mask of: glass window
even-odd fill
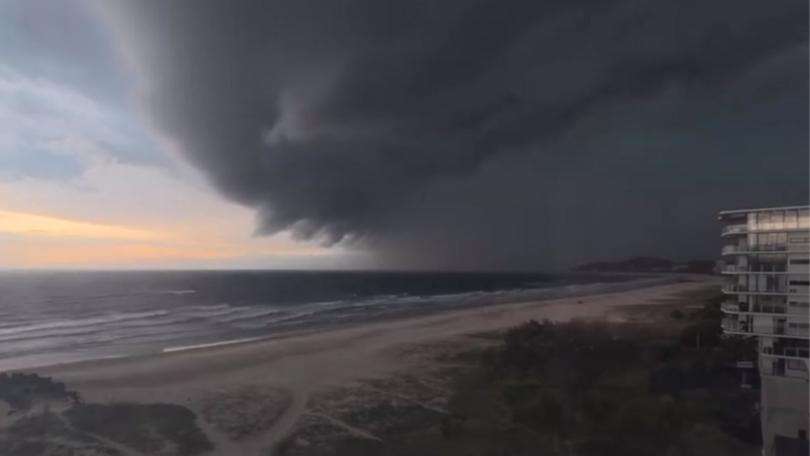
[[[785,224],[785,228],[789,229],[798,227],[798,212],[795,210],[789,210],[785,212],[785,218],[784,222]]]
[[[748,227],[747,227],[749,231],[755,231],[757,226],[757,214],[755,213],[748,213]]]
[[[798,216],[798,224],[799,228],[810,228],[810,210],[806,209],[800,209]]]
[[[775,230],[779,230],[784,229],[784,215],[783,211],[776,211],[771,213],[771,229]]]
[[[757,229],[760,230],[766,230],[770,229],[770,213],[766,212],[761,212],[758,216],[758,224]]]
[[[779,250],[780,245],[779,244],[780,238],[780,234],[778,233],[769,233],[768,236],[768,244],[770,249],[773,250]]]
[[[785,250],[785,249],[787,245],[787,233],[776,233],[776,246],[778,250]]]

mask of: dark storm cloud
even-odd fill
[[[728,206],[803,202],[807,191],[807,3],[802,0],[773,2],[749,1],[469,1],[195,1],[102,3],[102,11],[140,77],[140,95],[150,118],[228,198],[258,210],[260,234],[289,228],[302,237],[351,242],[377,250],[383,264],[420,267],[535,267],[564,264],[590,257],[643,253],[711,255],[714,211]]]

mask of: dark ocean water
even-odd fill
[[[324,272],[233,271],[152,271],[148,272],[0,272],[0,369],[181,349],[193,346],[277,335],[288,329],[311,328],[438,311],[463,306],[495,305],[499,303],[602,291],[622,287],[627,278],[581,275],[461,273]]]

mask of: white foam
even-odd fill
[[[269,337],[267,336],[262,336],[256,337],[238,339],[208,343],[198,344],[185,346],[171,347],[165,348],[160,351],[163,353],[168,353],[184,351],[230,345],[266,339]]]
[[[197,290],[191,289],[182,289],[178,290],[157,290],[152,292],[155,294],[161,294],[182,295],[193,294],[197,293]]]
[[[157,311],[107,314],[107,315],[89,318],[69,320],[62,320],[4,328],[0,328],[0,336],[4,336],[52,329],[67,328],[73,328],[89,326],[101,325],[129,320],[143,319],[167,315],[169,312],[165,310]]]

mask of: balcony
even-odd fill
[[[745,267],[734,265],[726,265],[721,269],[721,273],[724,274],[740,274],[750,272]]]
[[[747,246],[748,251],[755,252],[784,252],[788,251],[788,246],[785,244],[765,244],[761,245]]]
[[[721,292],[725,294],[738,294],[761,295],[781,295],[798,294],[799,290],[795,288],[789,289],[785,287],[776,287],[760,289],[749,289],[749,286],[738,284],[728,284],[721,287]]]
[[[737,313],[741,312],[741,307],[739,302],[733,301],[725,301],[721,303],[721,311],[728,313]]]
[[[734,284],[725,284],[721,290],[725,294],[731,294],[744,293],[748,292],[748,288],[746,285]]]
[[[721,254],[724,256],[733,255],[746,250],[742,249],[737,245],[727,245],[722,248]]]
[[[731,225],[727,225],[722,228],[722,236],[740,234],[744,234],[748,232],[748,228],[746,224],[735,224]]]
[[[748,324],[740,321],[735,317],[726,317],[721,320],[721,327],[725,332],[736,333],[750,333]]]
[[[797,346],[784,346],[776,345],[772,347],[763,347],[762,354],[766,356],[797,358],[806,359],[810,358],[810,348]]]
[[[721,255],[725,256],[745,254],[770,253],[803,253],[808,251],[807,244],[797,244],[773,244],[751,245],[726,245],[721,250]]]
[[[787,270],[782,266],[778,268],[770,266],[756,265],[749,265],[748,267],[735,265],[726,265],[721,269],[721,273],[726,274],[788,274]]]
[[[739,313],[749,314],[778,315],[808,317],[808,307],[791,306],[784,303],[756,303],[750,304],[746,302],[738,302],[735,300],[728,300],[721,303],[721,311],[730,314],[741,314]]]
[[[756,330],[752,327],[750,322],[744,321],[740,321],[736,315],[728,315],[721,320],[721,327],[724,332],[755,336],[765,336],[781,338],[806,339],[810,338],[810,330],[807,323],[789,322],[786,324],[783,322],[774,326],[764,327]]]

